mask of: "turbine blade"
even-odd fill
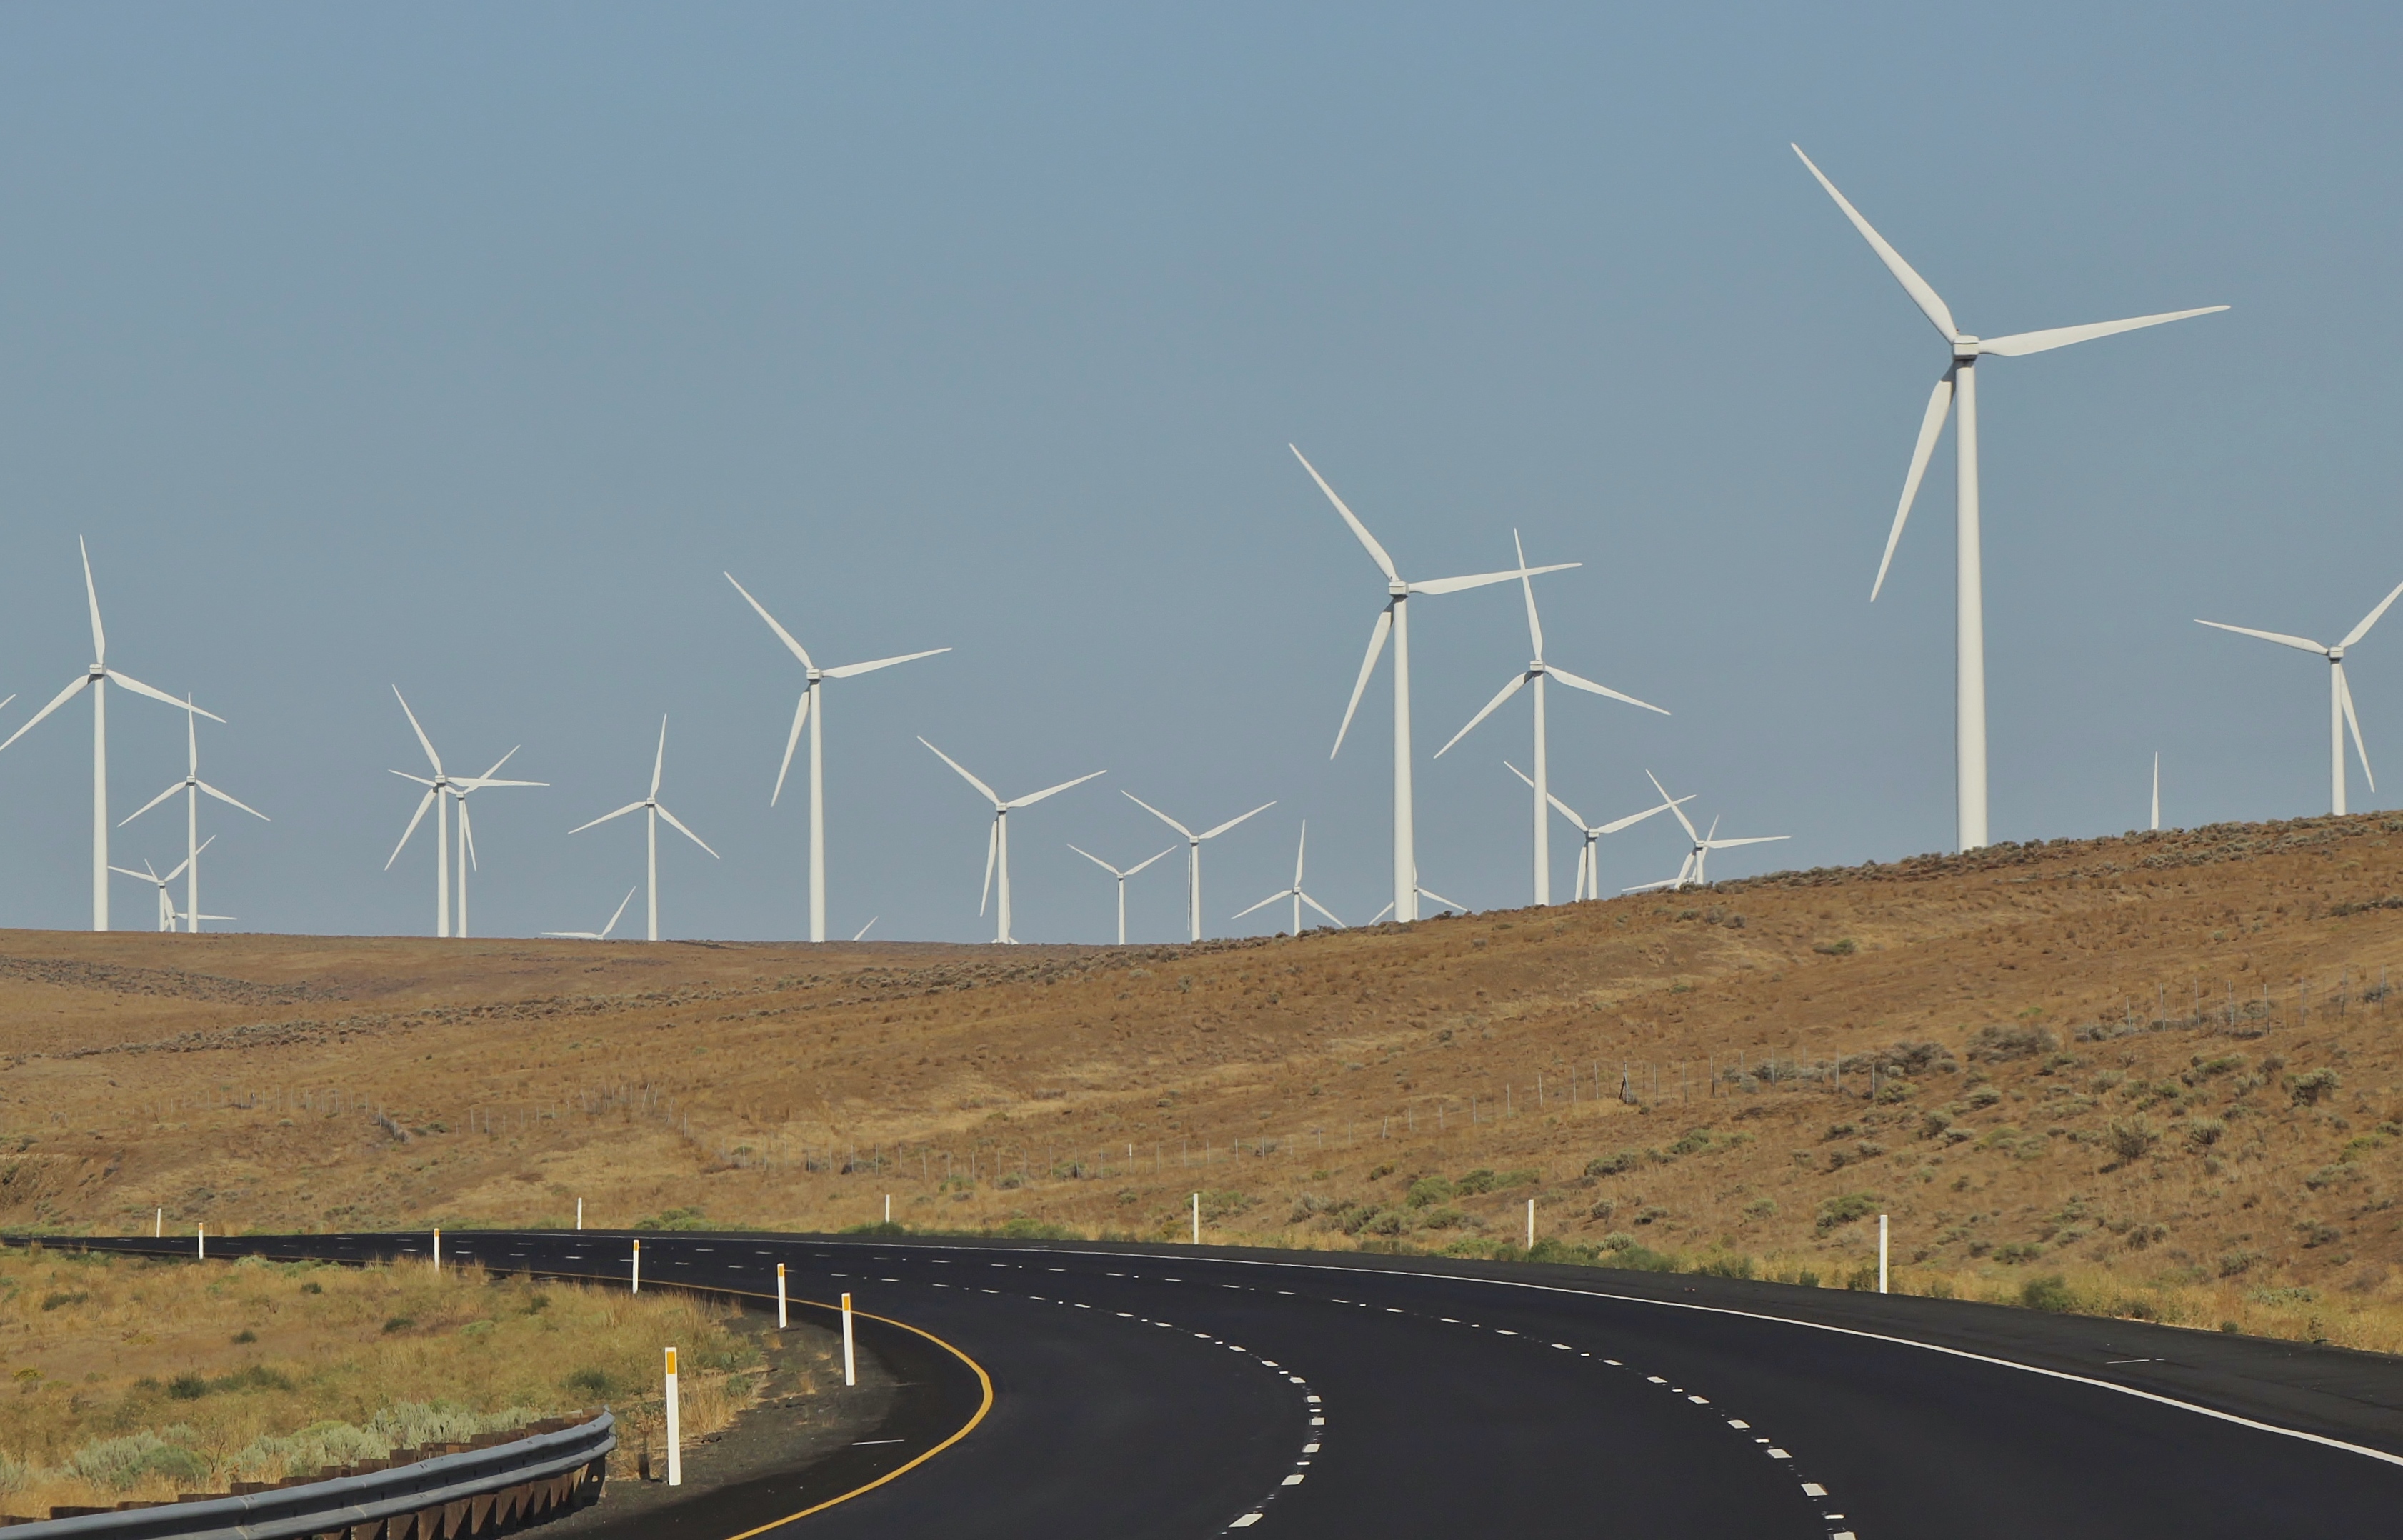
[[[1699,841],[1702,838],[1681,809],[1682,802],[1692,799],[1694,794],[1683,798],[1673,798],[1654,775],[1647,769],[1646,772],[1689,838]]]
[[[1189,840],[1195,838],[1188,828],[1168,815],[1122,788],[1121,794],[1163,822]]]
[[[1234,920],[1240,920],[1259,909],[1280,901],[1291,898],[1297,895],[1291,890],[1285,890],[1271,895],[1230,917]]]
[[[201,708],[191,705],[188,699],[178,698],[136,680],[115,670],[106,670],[106,677],[112,682],[125,688],[200,716],[203,716],[222,724],[225,719]]]
[[[387,772],[410,781],[424,786],[431,787],[438,784],[430,778],[416,775],[410,772],[394,770]]]
[[[2216,629],[2255,637],[2326,657],[2329,649],[2322,645],[2305,638],[2205,620],[2198,619],[2197,623]]]
[[[547,938],[572,938],[599,940],[603,938],[598,933],[585,932],[544,932],[538,934]]]
[[[1639,812],[1626,816],[1593,829],[1595,834],[1608,834],[1618,832],[1666,811],[1673,811],[1680,803],[1693,799],[1694,793],[1685,798],[1668,801]]]
[[[1440,595],[1581,566],[1582,562],[1563,562],[1531,568],[1521,568],[1439,579],[1409,584],[1409,591],[1415,594]]]
[[[1554,666],[1547,665],[1547,672],[1557,680],[1573,687],[1612,699],[1662,715],[1672,715],[1666,710],[1583,678]]]
[[[89,557],[88,547],[83,537],[78,535],[78,545],[86,584],[95,663],[104,665],[105,639]]]
[[[1295,446],[1287,446],[1329,500],[1389,581],[1399,581],[1398,573],[1386,551]]]
[[[1019,809],[1033,805],[1059,793],[1107,773],[1104,770],[1089,773],[1013,800],[1007,804],[1010,809]]]
[[[2339,645],[2349,648],[2362,640],[2397,598],[2403,595],[2403,584],[2399,584],[2370,613],[2345,636]]]
[[[1503,763],[1514,775],[1532,789],[1534,785],[1533,779],[1506,758]]]
[[[1326,918],[1339,928],[1348,928],[1343,922],[1313,898],[1305,893],[1297,894],[1301,902]]]
[[[838,667],[823,671],[825,677],[837,679],[853,677],[899,664],[948,652],[952,648],[943,647]]]
[[[2101,323],[2035,331],[1979,340],[1978,350],[1980,354],[2021,356],[2103,337],[2229,310],[2229,306],[2219,305]]]
[[[1949,368],[1931,392],[1896,514],[1870,596],[1873,604],[1879,594],[1938,437],[1948,416],[1954,388],[1955,371]]]
[[[1441,907],[1458,910],[1464,913],[1468,912],[1465,907],[1421,886],[1416,890],[1420,896],[1434,900]]]
[[[1003,802],[989,785],[979,780],[929,742],[921,737],[917,740],[926,746],[997,808],[1003,806]]]
[[[1273,800],[1227,821],[1199,836],[1200,839],[1205,840],[1224,833],[1259,812],[1276,804]]]
[[[400,840],[388,859],[384,869],[389,870],[402,850],[406,845],[422,821],[426,811],[433,803],[438,794],[434,789],[428,789],[423,796]]]
[[[1755,843],[1772,842],[1787,839],[1790,836],[1774,836],[1771,837],[1751,837],[1722,839],[1714,838],[1704,841],[1705,848],[1711,850],[1723,850]]]
[[[777,805],[783,786],[786,780],[810,708],[812,693],[805,687],[800,696],[788,735],[788,740],[771,797],[771,808]]]
[[[1522,687],[1531,674],[1523,672],[1515,675],[1460,729],[1432,757],[1439,758],[1478,725]]]
[[[570,833],[579,832],[634,812],[641,811],[647,805],[646,801],[636,801],[572,829]],[[428,792],[429,799],[433,794]]]
[[[815,668],[804,648],[757,600],[728,573],[724,573],[729,581],[771,628],[793,655],[807,668]]]
[[[499,770],[522,746],[518,745],[513,747],[498,759],[480,776],[473,778],[475,784],[527,784],[533,783],[497,782],[493,780]]]
[[[697,835],[685,825],[663,805],[656,805],[660,816],[693,842],[715,858],[720,858],[717,853]]]
[[[2339,694],[2345,719],[2349,727],[2370,790],[2375,793],[2375,783],[2367,756],[2349,685],[2340,663],[2335,666],[2338,677]]]
[[[121,827],[185,789],[186,783],[179,781],[167,788],[142,807],[119,821],[117,826]]]
[[[1329,759],[1336,756],[1390,633],[1394,619],[1390,603],[1380,614],[1372,628],[1372,634],[1334,744]]]
[[[264,814],[204,782],[196,782],[199,790],[209,796],[265,821],[272,821]],[[159,800],[163,800],[165,796],[179,788],[171,786],[168,794],[163,794]],[[150,806],[157,805],[155,800]]]
[[[1163,857],[1174,853],[1176,847],[1173,845],[1128,869],[1122,875],[1130,878]]]
[[[1544,648],[1542,632],[1532,589],[1531,575],[1527,568],[1523,548],[1519,531],[1514,528],[1513,535],[1530,631],[1533,658],[1539,659],[1543,657]]]
[[[1124,877],[1115,867],[1077,846],[1068,841],[1068,848],[1110,873],[1115,878]]]
[[[854,942],[861,941],[882,915],[873,917],[851,938]]]
[[[431,763],[438,776],[442,774],[441,763],[429,739],[395,684],[393,687],[396,698],[403,706],[404,712]]]
[[[1298,895],[1303,877],[1306,849],[1307,824],[1305,819],[1301,824],[1298,840],[1296,871],[1294,881],[1294,891]]]
[[[0,744],[0,751],[4,751],[38,723],[84,688],[90,683],[90,675],[86,674],[77,677]]]
[[[664,742],[667,727],[667,716],[663,715],[658,747],[655,756],[654,772],[651,779],[649,796],[652,800],[656,800],[663,771]]]
[[[491,787],[547,787],[551,784],[534,781],[484,777],[466,778],[451,782],[455,793],[464,796],[465,792]]]
[[[1394,909],[1393,903],[1389,900],[1386,905],[1379,910],[1377,914],[1368,924],[1373,925],[1382,921]]]
[[[472,833],[471,822],[466,799],[463,797],[460,800],[459,815],[462,841],[465,845],[471,869],[480,871]]]
[[[1930,284],[1888,243],[1797,145],[1789,146],[1880,257],[1895,278],[1949,342],[1960,335],[1949,308]]]
[[[1555,794],[1547,793],[1547,799],[1552,809],[1566,818],[1582,833],[1590,827],[1578,813]]]
[[[595,939],[605,939],[622,916],[632,898],[639,889],[638,885],[630,888],[609,922]]]
[[[996,858],[999,825],[999,813],[989,830],[988,857],[984,879],[984,885],[980,894],[979,917],[986,912],[990,897]]]

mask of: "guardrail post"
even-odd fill
[[[667,1485],[677,1486],[681,1484],[680,1440],[680,1420],[676,1349],[671,1346],[665,1350],[664,1398],[666,1431]]]
[[[785,1263],[780,1262],[776,1266],[777,1314],[779,1329],[785,1329],[788,1326]]]
[[[632,1242],[632,1292],[639,1295],[640,1285],[640,1242],[638,1238]]]
[[[847,1387],[855,1385],[855,1374],[852,1296],[847,1290],[841,1297],[841,1311],[845,1383]]]

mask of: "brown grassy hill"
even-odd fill
[[[1690,893],[1196,948],[719,945],[15,933],[0,949],[0,1223],[66,1228],[268,1228],[568,1222],[579,1196],[595,1226],[701,1211],[714,1223],[837,1228],[893,1215],[911,1227],[1181,1236],[1197,1189],[1214,1239],[1492,1251],[1521,1236],[1528,1197],[1551,1245],[1840,1283],[1863,1264],[1878,1211],[1890,1213],[1905,1285],[2017,1297],[2039,1278],[2038,1297],[2403,1349],[2402,1075],[2384,1009],[2386,969],[2403,973],[2403,822],[2369,816],[1993,848],[1971,855],[1768,877]]]

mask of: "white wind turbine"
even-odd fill
[[[1264,804],[1212,828],[1198,834],[1127,791],[1123,795],[1173,828],[1188,841],[1188,920],[1189,940],[1197,942],[1202,938],[1202,919],[1200,861],[1202,843],[1229,830],[1274,803]]]
[[[108,868],[113,872],[146,881],[155,885],[157,904],[157,930],[160,933],[174,933],[178,920],[186,917],[178,914],[173,902],[171,887],[175,879],[184,873],[196,858],[195,852],[187,856],[187,860],[164,875],[158,873],[147,860],[140,870],[113,866]],[[201,850],[215,839],[213,835],[210,840],[201,842]],[[212,920],[231,917],[204,916]]]
[[[1414,898],[1424,898],[1432,900],[1442,909],[1456,910],[1464,914],[1468,912],[1466,906],[1456,903],[1413,881],[1411,891]],[[1382,922],[1394,912],[1396,906],[1390,900],[1368,923],[1372,926]]]
[[[667,717],[663,715],[653,774],[646,797],[572,829],[570,833],[580,832],[639,810],[646,813],[646,871],[647,938],[655,942],[660,939],[657,863],[657,827],[660,818],[716,859],[719,853],[680,822],[658,798],[662,774]]]
[[[481,776],[449,778],[433,743],[395,685],[394,691],[434,771],[431,778],[396,770],[389,772],[426,788],[385,869],[389,870],[416,831],[429,807],[437,813],[437,936],[466,936],[466,877],[473,856],[465,798],[469,792],[490,785],[528,786],[548,784],[543,783],[498,780],[494,774],[518,750],[514,747]],[[452,923],[449,817],[449,800],[455,798],[460,803],[458,914],[455,930]]]
[[[825,680],[848,678],[952,650],[945,647],[820,670],[799,642],[729,574],[723,574],[805,669],[805,687],[799,699],[771,802],[772,808],[780,798],[805,721],[810,730],[810,941],[826,941],[826,886],[822,731],[825,710],[820,688]]]
[[[1798,146],[1789,146],[1952,348],[1952,363],[1930,395],[1871,597],[1876,599],[1937,441],[1957,393],[1960,416],[1956,436],[1956,787],[1958,844],[1965,850],[1988,844],[1987,750],[1976,389],[1976,365],[1981,355],[2020,356],[2228,309],[2215,306],[1985,339],[1961,332],[1943,299],[1864,218]]]
[[[1016,799],[1002,799],[992,788],[923,737],[918,739],[993,805],[994,819],[989,840],[983,892],[980,895],[979,915],[985,912],[986,902],[993,896],[993,879],[997,867],[999,876],[996,944],[1013,944],[1011,897],[1008,868],[1007,816],[1010,812],[1027,807],[1107,772],[1095,771]]]
[[[496,773],[519,749],[515,746],[480,777],[453,779],[451,789],[458,803],[459,819],[457,892],[454,936],[465,939],[468,935],[468,876],[471,868],[479,869],[473,839],[468,802],[469,793],[490,787],[547,787],[548,783],[496,778]]]
[[[2198,624],[2255,637],[2325,657],[2330,665],[2330,701],[2331,803],[2333,814],[2347,812],[2346,776],[2343,750],[2345,729],[2349,726],[2371,791],[2376,789],[2343,668],[2345,651],[2359,643],[2403,592],[2403,585],[2397,586],[2333,647],[2302,637],[2202,620]]]
[[[1389,907],[1404,922],[1417,919],[1420,891],[1416,880],[1410,703],[1408,600],[1411,594],[1439,595],[1498,583],[1521,576],[1517,570],[1416,582],[1403,580],[1390,556],[1296,447],[1288,445],[1387,579],[1387,600],[1374,624],[1364,660],[1329,758],[1335,757],[1389,635],[1394,645],[1394,901]],[[1535,574],[1562,570],[1581,564],[1571,562],[1534,569]]]
[[[1598,841],[1601,837],[1619,832],[1685,801],[1690,801],[1697,793],[1598,825],[1590,825],[1556,795],[1548,796],[1550,806],[1580,830],[1582,840],[1576,879],[1576,899],[1601,899],[1598,867]],[[1525,773],[1506,760],[1506,768],[1532,787],[1534,783]]]
[[[0,745],[2,752],[79,691],[91,689],[93,710],[92,929],[104,932],[109,928],[106,876],[109,872],[108,843],[105,705],[106,684],[111,681],[130,690],[222,723],[224,719],[140,682],[105,664],[105,639],[87,548],[79,536],[95,659],[85,673],[72,682]]]
[[[632,887],[601,932],[550,932],[541,933],[548,937],[601,940],[606,939],[621,918],[637,889]]]
[[[1346,928],[1341,921],[1302,889],[1306,846],[1306,819],[1302,824],[1297,850],[1297,865],[1291,887],[1270,895],[1232,917],[1239,920],[1258,909],[1281,900],[1289,899],[1293,906],[1292,930],[1288,934],[1298,936],[1302,933],[1301,908],[1306,904],[1339,928]]]
[[[1521,544],[1514,529],[1514,546],[1518,558],[1533,655],[1527,667],[1508,682],[1435,756],[1438,758],[1521,688],[1533,682],[1534,756],[1534,890],[1535,906],[1548,906],[1551,903],[1549,855],[1549,798],[1546,691],[1547,675],[1569,687],[1664,715],[1666,711],[1545,662],[1543,635]]]
[[[1698,832],[1679,804],[1693,798],[1673,798],[1647,770],[1646,773],[1693,842],[1675,878],[1622,890],[1629,894],[1708,884],[1705,869],[1707,855],[1713,851],[1790,839],[1786,836],[1718,839],[1715,834],[1718,820],[1715,817],[1707,835]]]
[[[1071,842],[1069,848],[1113,875],[1117,885],[1117,944],[1123,946],[1127,943],[1125,892],[1127,880],[1173,852],[1174,846],[1169,847],[1129,868],[1121,870]]]
[[[201,913],[198,894],[199,853],[204,845],[197,837],[197,807],[199,796],[203,793],[264,821],[272,820],[197,777],[197,713],[191,710],[188,697],[188,772],[186,778],[170,785],[148,803],[118,824],[121,827],[182,791],[187,800],[188,855],[178,870],[186,875],[187,894],[184,916],[189,933],[197,933],[200,920],[220,918]]]

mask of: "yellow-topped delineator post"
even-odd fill
[[[673,1346],[665,1348],[664,1396],[667,1484],[676,1486],[681,1484],[680,1441],[680,1419],[676,1349]]]

